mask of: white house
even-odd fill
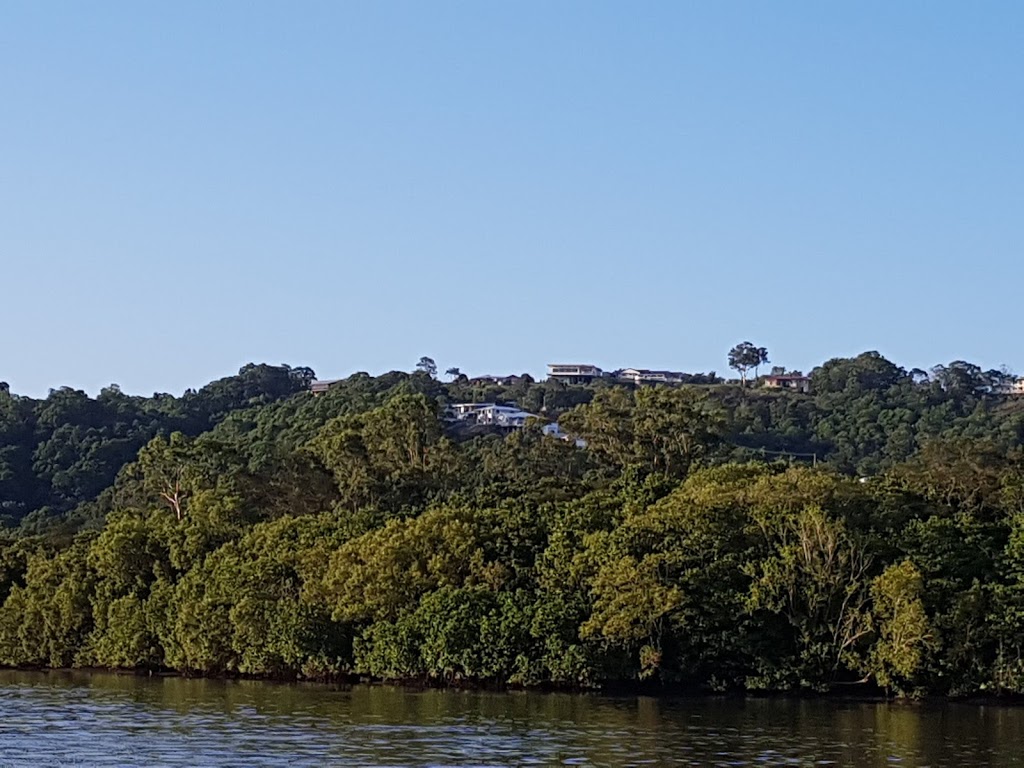
[[[491,403],[456,403],[448,406],[448,411],[453,418],[457,420],[462,420],[474,416],[484,409],[493,407],[497,404]]]
[[[1018,378],[1006,385],[1003,389],[1004,394],[1015,396],[1020,396],[1024,395],[1024,377]]]
[[[573,441],[576,446],[584,449],[587,445],[586,441],[581,438],[575,438],[571,435],[563,430],[557,422],[553,422],[542,426],[542,433],[549,437],[565,441]]]
[[[637,385],[645,383],[657,384],[658,383],[678,383],[682,381],[684,374],[679,372],[661,370],[635,369],[629,368],[617,372],[616,378],[622,381],[629,381]]]
[[[542,434],[558,439],[568,439],[569,436],[562,430],[557,422],[553,422],[542,426]]]
[[[524,411],[517,407],[490,404],[476,412],[477,424],[510,428],[523,428],[528,418],[537,418],[534,414]]]
[[[572,384],[585,384],[604,375],[602,370],[597,366],[586,364],[548,364],[548,378],[558,380]]]
[[[507,428],[520,428],[524,426],[527,419],[536,416],[513,405],[501,405],[493,403],[458,403],[447,406],[447,412],[449,420],[469,422],[487,426],[495,426]]]

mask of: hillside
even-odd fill
[[[185,396],[132,397],[110,387],[95,398],[65,388],[37,401],[0,390],[0,505],[8,522],[0,555],[0,664],[170,669],[186,673],[318,677],[355,673],[383,678],[572,687],[643,681],[717,690],[821,690],[856,681],[907,694],[1024,690],[1020,618],[1024,613],[1024,460],[1024,408],[996,391],[991,374],[959,361],[923,376],[870,353],[829,361],[813,371],[811,394],[726,385],[635,387],[600,381],[586,387],[520,379],[508,386],[439,381],[426,373],[356,374],[314,397],[309,369],[255,365]],[[508,403],[540,416],[521,429],[460,428],[446,408],[462,401]],[[570,440],[546,436],[542,424],[556,421]]]

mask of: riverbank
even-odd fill
[[[82,667],[0,666],[0,672],[70,675],[77,674],[109,675],[133,678],[264,682],[278,684],[302,684],[352,687],[356,686],[383,687],[411,691],[439,691],[524,694],[576,694],[625,698],[637,696],[668,699],[765,700],[826,700],[851,702],[911,704],[923,702],[951,702],[977,704],[1024,705],[1024,697],[998,693],[960,697],[942,696],[900,697],[889,694],[875,686],[865,684],[861,687],[839,686],[827,691],[802,690],[750,691],[736,689],[716,691],[678,684],[643,681],[624,681],[610,682],[600,686],[576,687],[551,685],[525,686],[466,680],[443,680],[432,678],[385,679],[355,674],[343,674],[315,677],[304,677],[297,675],[248,675],[237,673],[192,673],[165,669]]]

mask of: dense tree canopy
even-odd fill
[[[7,388],[0,391],[0,512],[10,523],[37,511],[49,515],[64,513],[93,498],[110,486],[120,469],[133,460],[140,449],[155,436],[178,432],[193,436],[207,431],[235,411],[268,405],[306,391],[314,375],[311,369],[264,365],[247,365],[235,376],[213,382],[198,391],[189,390],[181,398],[159,393],[147,398],[125,395],[115,384],[102,390],[96,399],[81,391],[68,388],[53,389],[43,401],[12,395]]]
[[[468,379],[451,368],[447,384],[433,370],[348,377],[317,397],[309,392],[310,370],[257,365],[183,396],[133,397],[111,386],[94,398],[67,388],[35,401],[0,388],[0,506],[8,526],[0,533],[0,663],[175,670],[191,674],[238,674],[318,678],[343,674],[467,683],[578,686],[624,683],[712,690],[825,690],[857,684],[909,695],[1024,691],[1024,402],[1001,394],[1006,375],[956,361],[928,372],[906,371],[871,351],[855,358],[830,360],[812,372],[812,394],[702,383],[638,388],[599,380],[587,387],[516,377],[508,384]],[[453,423],[445,407],[464,401],[513,403],[539,416],[518,430]],[[568,440],[545,434],[541,425],[557,419]]]

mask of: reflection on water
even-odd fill
[[[668,765],[1008,766],[1021,764],[1019,744],[1024,733],[1024,709],[952,704],[913,706],[831,701],[619,698],[579,695],[431,691],[415,692],[385,687],[340,687],[66,673],[1,673],[0,678],[0,766],[280,766],[379,765],[383,766]]]

